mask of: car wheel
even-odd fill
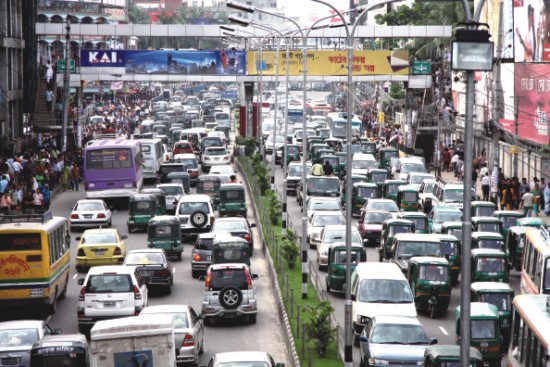
[[[202,211],[195,211],[195,212],[191,214],[190,218],[191,224],[192,224],[196,227],[203,227],[207,224],[208,217],[206,213]]]
[[[239,288],[235,286],[228,286],[223,288],[219,296],[219,301],[221,305],[225,308],[230,309],[235,309],[241,304],[243,296]]]

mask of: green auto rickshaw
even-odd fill
[[[378,198],[378,189],[377,185],[373,183],[360,182],[358,183],[354,183],[352,189],[352,216],[355,215],[359,216],[364,205],[368,198]]]
[[[334,156],[335,151],[333,149],[321,148],[323,149],[318,149],[314,151],[312,158],[312,164],[320,163],[322,166],[324,163],[323,159],[322,161],[322,156],[329,155]]]
[[[384,221],[382,227],[380,245],[378,248],[379,258],[380,263],[385,259],[388,260],[392,258],[393,254],[392,247],[394,236],[399,233],[414,233],[415,228],[414,224],[411,220],[401,219],[391,219]]]
[[[355,174],[348,178],[352,180],[352,187],[357,183],[367,183],[367,177],[363,175],[359,175]],[[347,176],[343,183],[342,188],[341,202],[342,206],[346,206],[346,199],[347,181],[348,177]]]
[[[177,258],[180,262],[182,260],[183,244],[181,241],[181,224],[179,220],[176,216],[155,216],[149,220],[147,243],[148,248],[159,248],[164,250],[167,255]]]
[[[183,187],[186,194],[190,194],[190,187],[191,185],[190,176],[188,172],[171,172],[166,174],[165,178],[163,183],[175,183],[182,184]]]
[[[149,194],[154,195],[157,200],[157,203],[155,215],[166,215],[167,213],[166,198],[165,192],[160,189],[156,188],[146,188],[148,189],[144,189],[140,192],[143,194]]]
[[[333,172],[334,171],[334,167],[337,167],[339,163],[338,157],[334,154],[324,154],[320,156],[320,161],[319,163],[323,165],[327,162],[333,167]],[[332,173],[336,176],[337,176],[336,172],[334,172]]]
[[[399,156],[399,150],[393,147],[387,146],[388,147],[381,148],[379,152],[379,168],[386,169],[390,166],[390,162],[391,158],[398,158]]]
[[[516,225],[516,220],[519,219],[524,218],[523,212],[515,211],[501,210],[493,212],[493,216],[501,220],[503,226],[502,235],[506,238],[509,228]]]
[[[498,308],[491,304],[483,302],[473,302],[470,304],[471,338],[470,345],[480,351],[483,357],[483,361],[489,364],[490,367],[500,367],[501,363],[501,352],[500,347],[501,343],[499,325]],[[461,326],[460,311],[460,305],[455,310],[455,332],[457,344],[460,342],[460,330]]]
[[[462,238],[462,230],[463,226],[462,222],[458,222],[454,221],[452,222],[446,222],[442,223],[441,228],[441,233],[443,234],[447,234],[452,235],[456,237],[461,240]]]
[[[471,217],[472,227],[472,232],[492,232],[497,233],[503,235],[503,225],[501,220],[495,217],[482,216],[482,217]]]
[[[200,175],[197,180],[197,184],[196,193],[199,194],[204,194],[210,196],[217,207],[219,200],[219,193],[221,185],[221,180],[219,176],[211,175]]]
[[[473,249],[471,252],[471,260],[472,264],[471,268],[472,272],[472,282],[491,281],[508,283],[509,272],[508,263],[508,257],[506,253],[500,250],[492,249]]]
[[[449,307],[451,295],[451,268],[449,263],[445,258],[424,256],[412,257],[409,261],[408,265],[407,276],[417,310],[426,310],[432,319],[439,315],[443,315]]]
[[[387,199],[391,199],[395,201],[397,201],[397,197],[398,187],[407,184],[407,182],[403,180],[397,180],[392,179],[384,181],[382,192],[382,198]]]
[[[323,141],[326,139],[330,138],[331,134],[331,130],[328,128],[323,128],[319,129],[316,129],[317,133],[316,137],[320,138],[321,141]]]
[[[405,212],[399,213],[397,217],[400,219],[404,219],[412,221],[415,229],[414,233],[428,233],[428,217],[426,213],[420,212],[415,212],[411,211],[409,212]]]
[[[417,187],[412,185],[402,185],[397,188],[397,198],[396,202],[398,207],[402,212],[407,211],[418,211],[418,206],[419,192]]]
[[[311,144],[309,145],[308,146],[308,160],[313,162],[313,157],[317,154],[316,152],[321,149],[328,149],[329,147],[327,144],[318,142],[318,141],[313,140]]]
[[[338,157],[338,165],[333,167],[335,173],[341,180],[345,178],[346,173],[347,161],[347,152],[336,152],[334,155]]]
[[[158,202],[156,196],[151,194],[143,194],[133,194],[129,199],[129,207],[127,223],[128,231],[129,233],[136,229],[147,229],[149,220],[156,215]]]
[[[243,238],[235,236],[231,236],[228,232],[227,236],[222,236],[218,235],[214,238],[211,256],[212,265],[224,263],[244,263],[251,267],[250,252],[250,246],[247,240]]]
[[[513,226],[509,228],[505,240],[505,246],[508,250],[509,256],[509,262],[510,266],[518,271],[521,271],[523,250],[525,242],[525,238],[526,232],[532,229],[531,227]]]
[[[497,205],[489,201],[472,201],[471,204],[471,216],[474,217],[484,217],[493,216],[493,214],[497,209]]]
[[[460,346],[456,345],[433,345],[426,347],[423,366],[430,367],[460,367],[460,362],[462,358],[460,351]],[[484,367],[482,355],[478,349],[470,347],[470,367]]]
[[[301,159],[300,154],[301,146],[297,144],[287,144],[287,148],[286,153],[287,164],[294,161],[300,161]],[[284,158],[285,157],[281,158],[280,163],[281,168],[284,168]]]
[[[232,183],[227,184],[221,184],[219,190],[219,196],[218,211],[220,216],[241,216],[246,217],[247,213],[247,208],[245,190],[244,186],[242,184]]]
[[[540,227],[546,228],[546,224],[544,220],[540,218],[534,217],[525,217],[516,220],[516,224],[517,226],[521,226],[537,228],[542,228]]]
[[[509,284],[493,282],[476,282],[471,284],[471,302],[485,302],[493,305],[498,308],[499,324],[500,332],[502,339],[503,346],[502,350],[507,350],[510,340],[512,320],[512,301],[514,297],[514,291]]]
[[[377,147],[376,142],[372,141],[361,141],[361,149],[362,153],[371,154],[374,156],[378,155],[377,154]]]
[[[444,257],[448,260],[451,267],[451,280],[452,284],[456,284],[458,282],[458,278],[461,271],[461,240],[456,237],[452,235],[444,234],[439,234],[438,237],[441,242],[442,253]]]
[[[336,291],[345,291],[345,277],[347,257],[347,248],[345,242],[334,242],[329,245],[328,252],[328,257],[327,274],[325,277],[326,288],[327,292]],[[353,273],[358,263],[367,261],[367,254],[364,247],[352,244],[351,249],[351,272]]]
[[[378,186],[379,190],[379,192],[382,192],[383,187],[384,183],[388,178],[389,180],[389,174],[387,170],[383,169],[375,168],[373,168],[368,170],[367,175],[368,182],[370,182],[374,183]]]
[[[501,234],[492,232],[471,232],[471,249],[479,249],[477,248],[485,249],[496,249],[505,252],[508,250],[505,247],[505,242],[503,237]]]

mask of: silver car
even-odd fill
[[[191,305],[158,305],[156,306],[150,306],[146,307],[141,311],[140,315],[152,314],[157,315],[167,315],[173,317],[174,333],[174,339],[176,347],[180,347],[176,352],[176,362],[179,364],[198,364],[199,360],[199,354],[202,354],[204,350],[204,328],[202,315],[197,314]]]
[[[216,147],[209,147],[205,149],[202,155],[202,172],[209,172],[211,166],[224,165],[230,164],[230,155],[225,147],[214,146]]]
[[[284,367],[284,363],[276,363],[271,355],[266,352],[254,351],[236,351],[230,352],[218,353],[213,356],[208,365],[208,367],[220,367],[224,366],[239,367],[260,366],[261,367]],[[199,366],[203,367],[207,366]]]
[[[61,334],[61,329],[52,329],[45,321],[39,320],[19,320],[15,321],[10,321],[0,322],[0,364],[3,366],[13,366],[17,367],[30,365],[30,354],[33,344],[47,335]]]
[[[246,317],[249,323],[256,324],[258,310],[256,300],[255,288],[252,281],[259,277],[250,273],[250,269],[246,264],[230,263],[222,264],[212,265],[208,268],[206,277],[203,276],[199,278],[205,281],[205,285],[202,303],[202,312],[205,316],[204,322],[208,327],[215,318]]]

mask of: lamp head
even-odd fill
[[[244,4],[231,0],[227,0],[226,3],[226,7],[238,10],[245,12],[252,13],[256,12],[255,11],[255,7]]]
[[[228,18],[229,21],[233,23],[237,24],[244,27],[248,27],[250,24],[251,23],[246,20],[235,16],[230,15]]]

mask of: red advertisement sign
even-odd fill
[[[548,127],[548,114],[550,110],[550,64],[521,64],[515,63],[515,88],[516,106],[513,108],[518,110],[518,134],[519,138],[531,141],[540,144],[549,144]],[[509,132],[514,133],[514,123],[500,121],[502,127]]]

